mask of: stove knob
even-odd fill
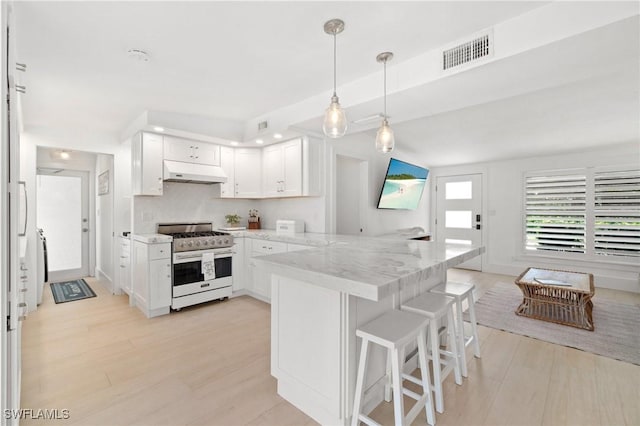
[[[230,245],[230,241],[227,237],[224,241],[224,243],[228,245],[229,243]]]
[[[189,241],[187,245],[189,246],[187,247],[193,247],[193,241]]]
[[[222,241],[221,239],[217,239],[216,242],[217,245],[222,245]]]
[[[209,243],[209,241],[207,240],[203,240],[203,246],[207,246]]]
[[[184,242],[180,242],[179,246],[182,248],[186,247],[185,246],[185,243]]]
[[[198,247],[202,244],[201,243],[200,241],[196,241],[195,244],[196,247]]]

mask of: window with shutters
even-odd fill
[[[619,170],[617,171],[603,171],[594,173],[594,251],[597,256],[640,256],[640,170]]]
[[[524,177],[525,196],[524,247],[527,252],[596,260],[635,261],[640,257],[640,168],[597,169],[589,169],[529,174]]]

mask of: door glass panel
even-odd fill
[[[447,200],[460,199],[472,199],[472,181],[465,181],[463,182],[447,182],[445,186],[445,197]]]
[[[450,239],[448,238],[444,240],[447,243],[460,244],[471,245],[473,241],[469,240],[455,239]]]
[[[459,228],[470,229],[472,226],[472,211],[453,211],[449,210],[445,212],[445,228]]]
[[[47,239],[48,266],[50,271],[62,271],[82,268],[82,224],[81,220],[82,208],[82,178],[73,176],[38,175],[37,201],[38,205],[37,212],[37,227],[42,228]]]

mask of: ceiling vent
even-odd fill
[[[258,123],[258,132],[266,130],[268,127],[268,123],[267,121],[263,121]]]
[[[443,51],[443,70],[447,70],[491,55],[493,51],[493,39],[489,33],[486,33],[472,40]]]

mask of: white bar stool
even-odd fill
[[[367,362],[369,343],[374,343],[387,348],[387,357],[391,359],[391,373],[393,393],[395,425],[409,425],[417,416],[422,408],[425,407],[427,422],[431,425],[435,425],[435,416],[430,386],[430,380],[427,359],[426,330],[429,319],[422,316],[396,310],[392,310],[362,326],[356,330],[356,336],[362,337],[362,343],[358,368],[352,419],[352,426],[357,426],[361,421],[371,426],[381,426],[372,419],[361,413],[362,406],[363,392]],[[418,354],[422,380],[402,373],[404,362],[404,353],[406,345],[415,341],[418,345]],[[403,378],[422,385],[424,392],[420,395],[401,386]],[[417,401],[405,418],[404,411],[403,393]]]
[[[433,364],[433,387],[435,394],[435,401],[436,411],[443,413],[444,409],[442,383],[450,372],[454,371],[456,384],[461,385],[462,381],[460,371],[458,349],[458,342],[455,336],[452,308],[455,299],[444,295],[426,292],[409,300],[400,306],[402,310],[423,315],[429,319],[430,358]],[[448,336],[448,343],[451,351],[440,349],[440,343],[438,325],[439,321],[446,317],[447,321],[446,331]]]
[[[466,347],[474,342],[474,356],[480,359],[480,349],[477,331],[477,324],[474,306],[475,300],[473,293],[475,285],[466,283],[446,282],[435,287],[430,290],[431,292],[454,297],[456,308],[456,333],[458,341],[458,347],[462,349],[459,352],[462,376],[468,377],[466,357]],[[468,302],[468,306],[471,328],[471,336],[465,336],[464,331],[463,311],[462,304],[466,298]]]

